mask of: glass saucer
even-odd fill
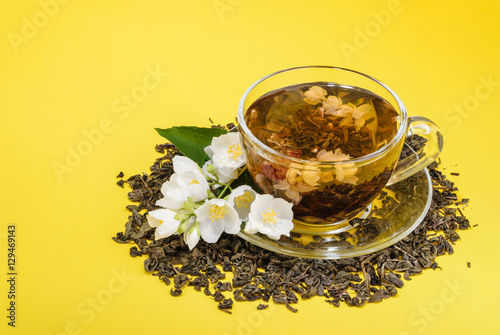
[[[322,259],[338,259],[365,255],[382,249],[394,244],[409,235],[424,219],[430,207],[432,199],[432,183],[428,171],[425,169],[410,177],[390,186],[386,186],[379,197],[355,218],[337,223],[333,226],[321,227],[296,223],[289,237],[282,236],[280,240],[273,240],[262,234],[249,234],[242,231],[237,235],[253,244],[268,250],[279,253],[298,257]]]

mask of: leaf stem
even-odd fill
[[[232,189],[230,186],[233,182],[239,178],[247,169],[247,167],[246,165],[239,171],[238,176],[236,179],[230,181],[229,183],[225,184],[226,185],[224,189],[221,192],[217,198],[222,198],[222,197],[226,192],[229,188],[230,191],[232,191]]]

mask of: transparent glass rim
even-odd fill
[[[352,164],[361,165],[366,162],[377,158],[384,155],[396,146],[406,133],[407,130],[408,120],[406,109],[402,101],[394,91],[382,82],[370,76],[355,70],[340,67],[321,65],[314,65],[310,66],[302,66],[289,68],[275,72],[261,78],[255,82],[246,90],[241,99],[238,108],[237,119],[239,126],[245,135],[248,136],[257,147],[265,152],[293,163],[304,165],[319,165],[323,166],[334,165],[343,165]],[[375,151],[367,155],[342,161],[320,161],[306,160],[286,155],[279,152],[269,147],[263,143],[254,136],[248,127],[244,119],[245,110],[244,105],[248,96],[255,87],[266,80],[279,74],[296,70],[307,69],[310,68],[319,68],[339,70],[356,74],[366,78],[381,86],[395,99],[401,112],[400,117],[400,125],[396,134],[392,140],[382,147]]]

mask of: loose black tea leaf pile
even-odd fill
[[[434,163],[428,168],[433,184],[432,205],[423,222],[408,236],[393,246],[365,256],[334,260],[321,260],[292,257],[271,252],[251,244],[234,235],[223,234],[217,243],[209,244],[201,240],[191,252],[180,236],[176,235],[154,242],[154,229],[147,224],[146,213],[155,208],[155,202],[162,197],[160,190],[162,185],[173,173],[172,157],[181,153],[169,143],[156,146],[156,150],[163,154],[150,168],[151,174],[138,174],[117,183],[121,188],[126,182],[131,188],[127,198],[137,204],[125,206],[131,212],[124,232],[117,233],[113,240],[119,243],[135,244],[130,248],[130,256],[144,258],[144,268],[165,283],[173,296],[177,296],[190,287],[207,295],[217,303],[220,310],[230,313],[234,301],[260,301],[256,308],[260,310],[267,308],[269,301],[286,306],[291,312],[298,312],[293,306],[299,301],[319,296],[332,306],[339,306],[342,302],[349,306],[360,306],[393,297],[411,276],[421,273],[425,269],[438,267],[437,256],[453,253],[453,245],[460,238],[457,231],[469,229],[470,225],[460,208],[467,204],[468,199],[459,199],[455,185],[438,168],[438,164]],[[424,144],[421,137],[408,138],[402,155],[406,156],[413,150],[417,151]],[[359,224],[358,232],[360,236],[378,234],[373,228],[375,224]],[[386,205],[377,211],[392,211],[396,205],[388,199]],[[123,172],[116,177],[123,178]],[[230,274],[231,279],[226,278],[226,274]]]

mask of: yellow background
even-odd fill
[[[500,86],[500,1],[433,1],[427,0],[325,1],[214,0],[192,1],[158,1],[32,0],[28,1],[2,1],[0,8],[0,159],[0,270],[0,333],[5,334],[127,334],[148,333],[271,334],[286,329],[288,334],[352,332],[378,334],[494,334],[500,331],[498,316],[498,245],[498,161]],[[403,100],[410,114],[432,118],[445,132],[445,147],[441,157],[446,172],[459,172],[461,176],[453,177],[463,196],[472,198],[466,214],[476,228],[460,233],[462,239],[455,246],[455,255],[437,258],[442,270],[429,270],[407,282],[396,298],[360,308],[332,307],[319,297],[299,302],[297,315],[272,302],[267,311],[256,311],[257,302],[235,303],[232,316],[217,310],[216,303],[202,293],[187,288],[181,297],[171,297],[169,288],[143,270],[143,259],[128,256],[128,246],[115,244],[110,237],[122,230],[127,218],[127,191],[115,185],[117,174],[122,170],[126,176],[146,171],[157,156],[153,146],[163,141],[152,128],[179,125],[207,126],[209,117],[219,124],[234,121],[239,100],[246,88],[260,77],[287,67],[316,64],[333,65],[356,69],[377,78],[394,89]],[[17,328],[7,327],[7,226],[17,224]],[[79,160],[71,152],[81,153]]]

